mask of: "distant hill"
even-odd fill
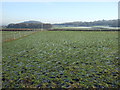
[[[90,22],[80,22],[82,21],[76,22],[70,22],[57,24],[53,24],[53,26],[57,26],[60,27],[58,26],[65,27],[74,27],[87,26],[87,27],[91,26],[89,27],[94,26],[105,26],[116,27],[120,27],[120,20],[116,19],[117,20],[101,20]],[[118,22],[119,22],[119,23],[118,24]]]
[[[69,22],[65,23],[55,24],[43,23],[39,21],[25,21],[21,23],[11,24],[7,25],[6,28],[45,28],[60,27],[81,27],[82,26],[87,27],[96,26],[100,26],[115,27],[120,27],[120,19],[117,19],[113,20],[101,20],[90,22],[80,22],[82,21],[74,22]]]
[[[46,29],[52,28],[52,25],[48,23],[43,23],[39,21],[25,21],[23,22],[14,24],[12,23],[6,26],[8,27],[5,28],[38,28],[41,29],[39,28]]]
[[[29,23],[27,24],[32,23],[43,23],[39,21],[25,21],[20,23]]]

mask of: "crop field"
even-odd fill
[[[9,41],[17,39],[31,34],[35,32],[33,31],[1,31],[2,33],[2,41],[4,42],[5,41]]]
[[[118,59],[119,59],[118,54],[118,32],[113,31],[109,32],[103,32],[101,31],[97,32],[67,31],[42,31],[44,32],[40,32],[33,34],[32,34],[26,37],[11,41],[2,43],[2,73],[3,77],[2,78],[3,88],[90,88],[88,87],[95,88],[118,88],[120,84],[119,80]]]

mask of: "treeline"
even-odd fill
[[[15,24],[10,24],[6,27],[9,28],[40,28],[47,29],[52,28],[52,25],[51,24],[37,23],[19,23]]]
[[[90,22],[71,22],[59,24],[54,24],[54,26],[59,26],[70,27],[74,27],[85,26],[89,27],[87,26],[105,26],[116,27],[120,27],[120,19],[116,19],[118,20],[102,20]]]

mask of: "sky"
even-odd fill
[[[62,23],[66,22],[83,21],[87,21],[104,20],[102,19],[107,20],[118,19],[118,2],[2,2],[2,24],[5,25],[9,24],[10,23],[19,23],[25,21],[33,20],[38,21],[40,21],[44,23]]]

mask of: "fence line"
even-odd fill
[[[24,37],[30,35],[39,31],[42,31],[40,30],[31,30],[33,31],[29,30],[16,30],[18,31],[12,30],[2,30],[2,42],[10,41],[18,39],[22,37]]]

